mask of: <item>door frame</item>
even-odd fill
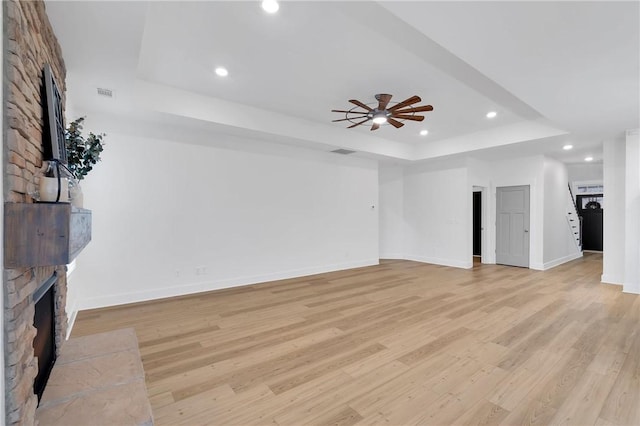
[[[489,237],[490,234],[489,229],[490,204],[489,197],[489,189],[485,186],[473,185],[471,189],[470,196],[471,203],[470,206],[471,215],[470,238],[469,246],[471,265],[473,265],[473,192],[481,192],[481,229],[482,227],[481,236],[481,263],[496,263],[491,261],[491,257],[489,255],[490,246]]]

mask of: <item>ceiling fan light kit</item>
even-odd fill
[[[416,121],[424,121],[424,116],[415,113],[433,111],[432,105],[426,105],[413,107],[412,105],[422,102],[420,96],[413,96],[388,108],[392,95],[390,94],[377,94],[374,98],[378,101],[378,105],[374,108],[362,102],[354,99],[348,101],[356,106],[348,110],[333,110],[331,111],[345,114],[345,118],[333,120],[335,122],[348,121],[352,123],[348,128],[353,128],[371,121],[373,122],[370,130],[377,130],[381,124],[388,123],[396,128],[400,128],[405,124],[401,121],[407,120]]]
[[[372,118],[373,123],[378,124],[382,124],[386,122],[387,122],[387,114],[383,111],[379,111],[373,115],[373,120]]]

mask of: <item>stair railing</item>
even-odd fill
[[[582,216],[579,215],[577,206],[575,198],[572,191],[571,185],[572,184],[568,183],[568,188],[571,200],[574,208],[574,212],[570,212],[569,211],[569,215],[573,215],[571,214],[574,213],[577,218],[578,222],[578,238],[579,246],[582,247],[582,234],[583,220]],[[574,221],[571,218],[570,221]]]

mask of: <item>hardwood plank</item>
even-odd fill
[[[461,425],[486,426],[497,425],[508,416],[510,412],[497,405],[482,399],[481,399],[464,413],[456,419],[456,424]]]
[[[540,402],[542,406],[550,406],[555,409],[559,408],[573,391],[573,389],[579,381],[590,363],[594,359],[595,355],[591,353],[575,351],[573,355],[566,362],[556,365],[557,368],[553,369],[543,382],[539,383],[531,392],[529,396]]]
[[[159,338],[146,340],[143,343],[139,344],[140,348],[151,346],[155,346],[164,343],[172,342],[174,345],[176,341],[184,340],[183,339],[195,336],[201,338],[203,334],[208,333],[219,330],[220,326],[215,325],[188,331],[180,331],[174,334],[164,336]]]
[[[438,398],[439,394],[429,388],[436,382],[435,376],[442,370],[456,362],[457,358],[442,352],[430,358],[418,368],[408,368],[397,376],[385,379],[380,377],[381,382],[376,388],[366,393],[360,394],[349,400],[349,405],[366,418],[374,415],[381,410],[387,410],[391,407],[398,408],[401,402],[407,400],[415,400],[427,397],[431,400]]]
[[[565,401],[558,409],[555,416],[552,420],[552,424],[572,426],[573,425],[584,425],[596,423],[605,400],[611,389],[616,378],[614,375],[603,375],[589,371],[586,371],[580,379],[569,396]]]
[[[607,396],[599,417],[620,425],[632,424],[640,424],[640,334],[636,334],[634,342],[622,365],[610,392]]]
[[[376,354],[386,349],[386,347],[378,343],[366,347],[341,357],[335,358],[328,362],[322,363],[314,367],[309,367],[305,366],[298,372],[294,375],[290,375],[283,379],[281,379],[275,383],[269,385],[270,388],[276,395],[296,387],[313,379],[321,376],[331,371],[334,371]]]
[[[417,349],[399,358],[400,361],[408,365],[415,364],[437,352],[459,339],[465,338],[473,333],[473,331],[465,328],[459,328],[441,337],[437,338]]]
[[[349,406],[345,406],[328,412],[307,422],[304,424],[317,425],[346,426],[350,426],[355,424],[359,421],[363,419],[358,413]]]
[[[227,384],[200,394],[196,397],[191,399],[180,401],[175,401],[171,404],[166,404],[155,406],[153,411],[154,417],[154,421],[163,424],[177,424],[194,417],[205,411],[208,411],[213,406],[219,406],[220,402],[225,400],[230,401],[236,396]]]
[[[464,414],[466,410],[464,405],[456,396],[449,393],[445,393],[432,403],[427,405],[420,410],[414,410],[415,415],[406,422],[406,424],[417,425],[429,424],[432,425],[451,425],[456,423],[456,420]]]
[[[562,300],[557,300],[550,303],[540,310],[532,314],[504,333],[493,340],[493,342],[505,346],[511,346],[524,339],[531,333],[532,333],[551,316],[557,313],[565,304]]]
[[[191,425],[210,425],[214,424],[227,425],[261,425],[269,422],[266,416],[255,415],[255,412],[251,413],[244,407],[258,406],[262,406],[274,396],[266,385],[259,385],[245,392],[236,394],[230,399],[221,399],[214,403],[201,405],[201,411],[195,415],[190,415],[183,420],[180,424]],[[238,404],[240,404],[241,409],[240,410]]]
[[[508,374],[508,372],[497,367],[485,365],[482,365],[480,370],[460,381],[457,386],[449,390],[449,393],[455,395],[465,408],[469,409],[479,402],[485,402],[486,390],[494,387],[503,380]]]
[[[556,410],[550,406],[541,404],[537,401],[533,400],[525,399],[507,416],[498,424],[503,425],[521,425],[536,426],[534,425],[546,426],[550,424],[556,413]]]
[[[507,377],[493,388],[488,394],[488,400],[512,412],[528,395],[539,383],[546,379],[548,375],[552,374],[554,370],[559,363],[563,363],[576,355],[574,350],[561,353],[539,350],[523,364],[520,367],[510,371]]]
[[[567,328],[576,312],[568,309],[559,316],[552,315],[543,322],[541,320],[537,330],[523,338],[520,342],[513,347],[497,366],[503,369],[511,369],[523,363],[536,351],[545,348],[562,330]]]
[[[242,419],[246,422],[255,419],[272,419],[279,424],[291,424],[300,423],[302,419],[310,419],[319,416],[328,411],[344,405],[347,399],[336,396],[336,392],[346,388],[353,388],[353,379],[341,371],[334,371],[305,383],[289,391],[279,394],[259,403],[243,408]],[[224,424],[244,424],[237,421],[238,413],[236,416],[223,418]]]

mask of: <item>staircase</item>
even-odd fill
[[[569,199],[567,205],[567,212],[566,216],[568,224],[572,233],[573,233],[577,248],[582,252],[582,218],[583,217],[579,216],[577,208],[570,184],[568,184],[568,195]]]

